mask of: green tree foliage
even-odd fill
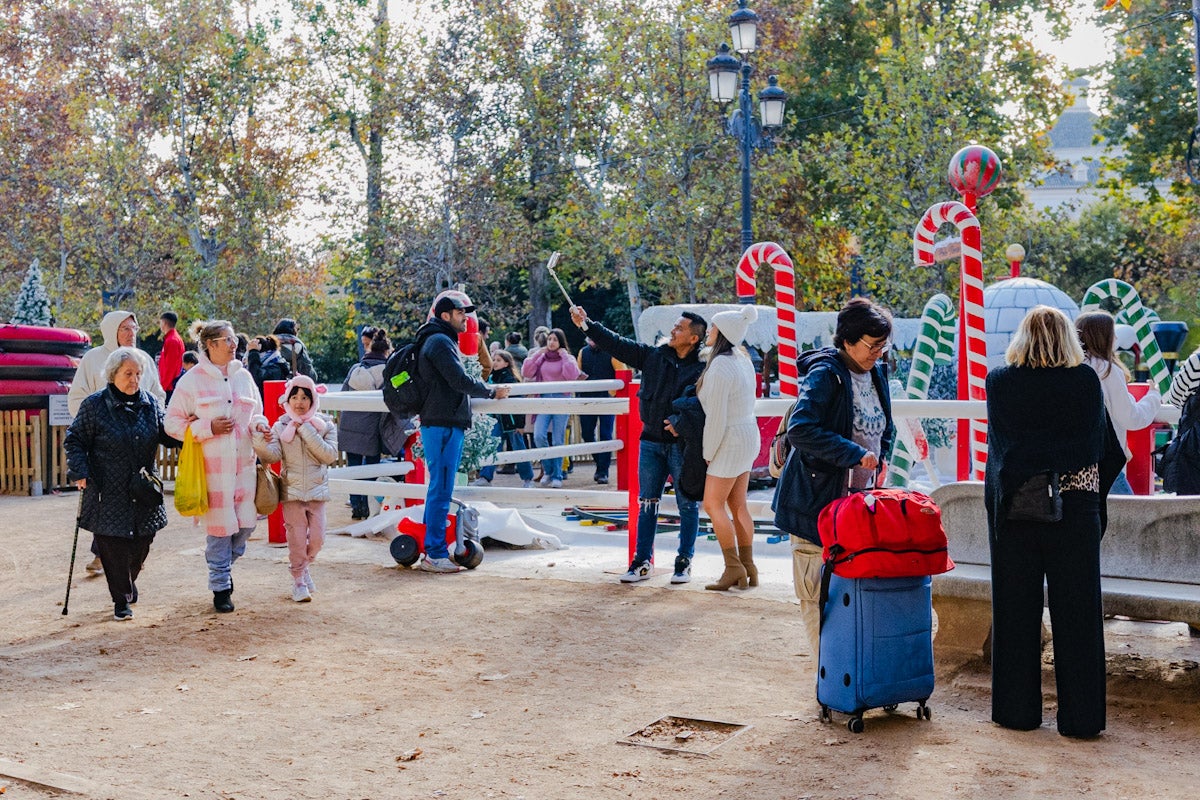
[[[1019,43],[1010,19],[982,8],[947,11],[933,20],[898,22],[899,45],[882,49],[875,65],[875,81],[862,87],[861,126],[851,120],[821,135],[810,165],[824,177],[832,198],[825,211],[837,214],[847,230],[857,235],[866,265],[867,290],[903,313],[917,315],[926,298],[938,291],[957,292],[957,268],[912,268],[912,231],[923,212],[936,201],[959,199],[945,181],[946,167],[953,153],[969,142],[985,143],[998,153],[1005,166],[1007,181],[980,205],[979,216],[986,232],[998,215],[1022,203],[1019,186],[1045,158],[1044,144],[1033,134],[1048,127],[1061,108],[1062,94],[1050,86],[1046,65],[1028,47],[1013,60],[1007,57]],[[985,258],[1003,251],[1003,243],[984,240]]]
[[[1153,199],[1159,194],[1155,181],[1171,180],[1173,192],[1194,191],[1185,187],[1184,161],[1191,132],[1197,124],[1195,57],[1192,22],[1178,4],[1165,0],[1137,3],[1130,14],[1112,10],[1098,18],[1119,33],[1113,60],[1107,65],[1109,106],[1099,125],[1099,131],[1109,143],[1122,151],[1112,161],[1125,183],[1145,189]]]

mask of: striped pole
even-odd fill
[[[960,261],[961,287],[959,323],[960,333],[958,399],[984,400],[987,369],[983,314],[983,287],[980,226],[977,218],[962,202],[948,201],[933,205],[925,213],[914,231],[914,264],[932,266],[934,249],[933,236],[943,224],[950,222],[958,228],[962,240]],[[983,480],[987,446],[986,422],[982,420],[971,420],[969,426],[969,441],[971,461],[971,476],[977,480]]]
[[[933,367],[937,364],[952,363],[954,354],[953,345],[956,315],[953,301],[947,295],[939,293],[930,298],[923,309],[918,336],[914,347],[906,391],[907,399],[927,400]],[[907,486],[910,467],[921,457],[921,453],[911,451],[903,438],[897,438],[888,472],[890,486]]]
[[[1121,311],[1118,317],[1134,328],[1142,355],[1155,385],[1161,394],[1166,395],[1171,382],[1171,376],[1151,328],[1151,323],[1157,319],[1157,314],[1145,308],[1135,288],[1126,282],[1111,278],[1097,282],[1087,289],[1081,305],[1081,312],[1101,310],[1101,301],[1115,297],[1121,304]]]
[[[737,266],[735,277],[735,286],[739,304],[755,304],[756,284],[755,273],[759,265],[765,262],[774,267],[778,338],[780,389],[782,396],[798,397],[796,309],[794,264],[781,245],[771,242],[752,244],[743,254]]]

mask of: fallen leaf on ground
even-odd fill
[[[403,752],[395,758],[397,762],[408,762],[413,761],[422,756],[423,752],[420,748],[417,748]]]

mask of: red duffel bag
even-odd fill
[[[825,561],[835,574],[848,578],[913,577],[945,573],[955,567],[948,553],[948,543],[938,506],[928,495],[902,489],[872,489],[854,492],[829,504],[819,513],[818,526]]]

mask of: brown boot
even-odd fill
[[[726,591],[736,584],[741,589],[747,588],[748,582],[746,570],[739,559],[736,547],[722,550],[725,568],[720,578],[714,583],[705,586],[706,590]]]
[[[753,547],[752,542],[744,545],[738,544],[738,553],[740,562],[745,569],[748,579],[748,586],[753,587],[758,587],[758,571],[753,559],[752,551]]]

